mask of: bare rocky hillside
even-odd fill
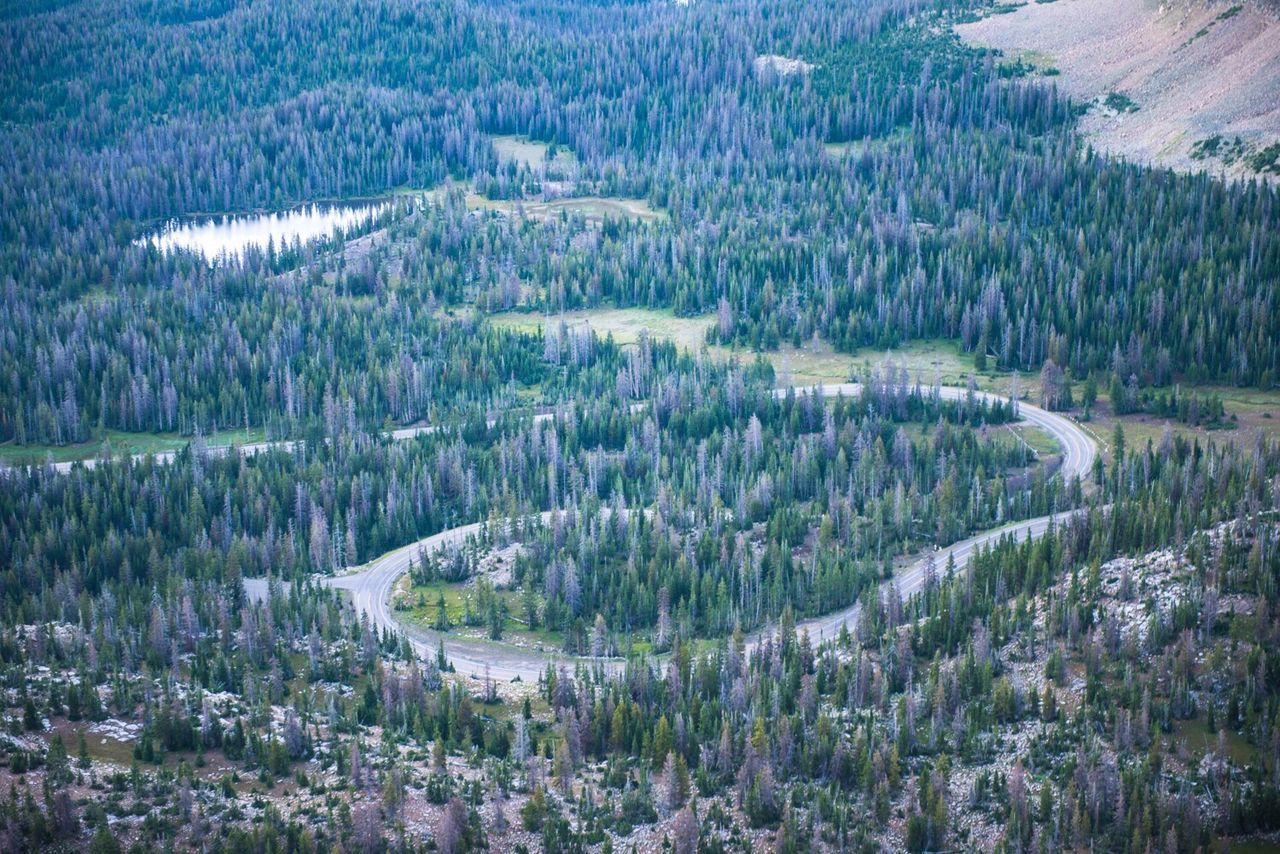
[[[1030,3],[956,27],[963,40],[1003,50],[1012,61],[1020,59],[1046,73],[1072,98],[1092,104],[1080,127],[1100,149],[1142,162],[1188,171],[1205,169],[1230,176],[1264,175],[1275,181],[1280,175],[1280,18],[1274,6],[1247,0],[1242,3],[1179,2],[1159,4],[1145,0],[1054,0]]]

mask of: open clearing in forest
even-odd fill
[[[1040,457],[1061,453],[1061,446],[1057,440],[1039,427],[1028,425],[1018,425],[1007,428]]]
[[[925,387],[936,381],[945,386],[964,386],[972,375],[979,390],[1007,393],[1010,389],[1012,373],[992,370],[980,373],[974,370],[973,356],[963,352],[958,342],[944,339],[920,339],[906,342],[900,346],[891,348],[861,348],[852,354],[840,352],[824,341],[811,342],[799,348],[786,345],[777,350],[763,353],[774,365],[780,385],[801,385],[819,383],[837,383],[860,379],[870,371],[887,367],[906,368],[912,383],[918,379]],[[1029,391],[1027,379],[1020,380],[1023,395]]]
[[[123,454],[138,455],[176,450],[190,444],[192,437],[172,433],[135,433],[107,429],[85,442],[65,445],[16,445],[11,442],[0,444],[0,465],[21,465],[42,464],[51,457],[54,462],[70,462],[95,458],[103,452],[104,441],[109,443],[112,456],[119,456]],[[206,437],[206,444],[211,447],[224,445],[257,443],[265,440],[265,432],[260,428],[221,431]]]
[[[910,143],[910,130],[899,128],[886,135],[877,137],[868,137],[856,140],[837,142],[825,142],[823,147],[828,155],[837,160],[848,158],[852,160],[859,158],[864,153],[873,153],[878,150],[887,150],[895,146]]]
[[[773,364],[780,385],[836,384],[859,378],[869,370],[886,365],[906,367],[913,381],[919,376],[922,383],[931,384],[935,377],[944,385],[964,385],[974,372],[972,358],[961,351],[958,343],[944,340],[911,341],[898,348],[886,349],[864,348],[853,354],[837,352],[827,342],[817,341],[798,348],[788,345],[760,354]],[[736,357],[744,363],[754,360],[757,354],[754,350],[706,344],[706,334],[716,320],[709,314],[692,317],[678,317],[668,310],[640,308],[600,308],[568,312],[551,316],[556,322],[562,320],[570,327],[587,325],[602,337],[611,334],[619,344],[635,344],[642,329],[655,338],[674,341],[678,347],[697,353],[705,347],[709,355],[718,358]],[[519,311],[489,315],[489,321],[500,327],[532,332],[540,331],[545,320],[544,315]],[[976,375],[980,389],[1006,392],[1010,375],[995,371]]]
[[[1131,448],[1144,447],[1147,441],[1158,444],[1167,424],[1173,435],[1205,443],[1209,441],[1219,444],[1232,442],[1242,446],[1252,445],[1259,431],[1273,439],[1280,438],[1280,390],[1266,390],[1220,386],[1194,386],[1183,384],[1183,391],[1203,395],[1216,395],[1221,399],[1226,419],[1226,426],[1212,428],[1193,426],[1155,414],[1131,413],[1117,418],[1111,414],[1109,402],[1105,395],[1100,396],[1101,406],[1094,410],[1092,421],[1082,425],[1094,432],[1106,457],[1110,460],[1112,435],[1117,419],[1124,430],[1126,444]]]
[[[550,316],[553,323],[562,321],[571,328],[588,326],[602,338],[611,334],[617,343],[627,345],[637,343],[641,330],[647,330],[652,337],[675,341],[678,347],[696,352],[704,345],[706,332],[715,320],[711,315],[687,318],[678,317],[668,310],[656,310],[641,308],[603,308],[599,309],[568,312]],[[489,315],[489,321],[498,327],[538,333],[542,328],[547,317],[541,314],[516,312]]]
[[[393,605],[398,619],[431,631],[438,631],[439,601],[443,596],[449,627],[445,634],[454,638],[464,638],[473,642],[493,644],[496,649],[505,646],[549,652],[560,651],[564,645],[564,633],[541,627],[531,630],[523,620],[524,612],[520,593],[510,590],[497,590],[492,594],[507,607],[500,640],[490,639],[487,614],[479,612],[474,578],[459,582],[437,580],[421,585],[411,585],[406,577],[396,584]],[[474,622],[467,626],[468,598]],[[542,597],[538,597],[539,609],[545,604]]]
[[[1218,728],[1211,732],[1208,728],[1204,713],[1197,713],[1195,718],[1175,721],[1172,726],[1173,733],[1161,736],[1167,750],[1174,751],[1179,744],[1189,749],[1193,757],[1201,758],[1218,750]],[[1229,727],[1222,727],[1223,745],[1230,760],[1243,766],[1257,760],[1258,750],[1243,734],[1234,731]],[[1240,850],[1234,844],[1230,847],[1232,852]]]
[[[551,162],[560,163],[574,160],[572,152],[562,147],[556,147],[554,156],[549,157],[553,149],[550,144],[515,135],[499,135],[489,137],[500,162],[513,162],[534,169],[541,164]]]
[[[809,382],[841,382],[859,378],[870,370],[885,366],[906,367],[913,382],[918,377],[923,384],[930,385],[936,379],[943,385],[964,386],[970,374],[975,374],[972,357],[962,352],[957,342],[938,339],[908,341],[897,348],[861,348],[854,354],[837,352],[824,342],[799,348],[785,348],[767,355],[779,371],[791,371],[794,385]],[[980,389],[1003,390],[1007,384],[1004,373],[993,372],[975,375]]]
[[[474,209],[491,210],[510,215],[519,215],[538,220],[552,219],[561,216],[580,216],[590,224],[599,225],[605,218],[620,219],[630,219],[646,222],[661,220],[667,217],[665,212],[650,207],[646,201],[641,199],[590,196],[557,198],[548,201],[516,200],[492,200],[471,192],[467,197],[467,205]]]
[[[1257,175],[1247,159],[1280,140],[1280,17],[1253,1],[1212,3],[1184,0],[1161,4],[1148,0],[1055,0],[1027,3],[954,28],[970,44],[993,47],[1042,69],[1051,66],[1061,71],[1054,83],[1079,103],[1093,104],[1079,126],[1098,148],[1141,162],[1193,172],[1206,169],[1233,177]],[[1211,145],[1217,156],[1204,156],[1204,142],[1217,138],[1229,142],[1239,135],[1245,148]],[[1193,157],[1198,143],[1201,159]]]
[[[862,377],[869,370],[889,365],[906,367],[913,382],[918,378],[926,387],[936,379],[945,386],[964,386],[971,374],[981,390],[1009,394],[1014,374],[1001,371],[975,372],[971,355],[963,352],[957,342],[939,339],[912,341],[892,349],[863,348],[853,354],[838,352],[822,340],[797,348],[789,345],[761,354],[774,365],[778,386],[839,383]],[[1181,424],[1161,416],[1135,413],[1120,418],[1130,447],[1144,446],[1147,440],[1158,443],[1167,422],[1175,435],[1219,442],[1252,442],[1256,430],[1280,438],[1280,391],[1218,386],[1184,386],[1186,392],[1221,397],[1228,421],[1227,427],[1212,429]],[[706,331],[715,323],[714,316],[677,317],[671,311],[640,308],[601,308],[554,315],[555,320],[563,319],[570,327],[588,325],[601,337],[612,334],[616,343],[634,345],[643,329],[655,338],[675,341],[678,347],[696,353],[703,349],[714,358],[737,358],[744,363],[754,360],[756,351],[705,344]],[[1107,455],[1116,418],[1111,416],[1104,389],[1091,421],[1081,425],[1098,439],[1099,448]],[[533,332],[541,330],[545,317],[541,314],[510,312],[488,316],[496,326]],[[1033,428],[1018,428],[1019,434],[1039,453],[1058,453],[1051,440]],[[1022,398],[1037,404],[1040,398],[1038,373],[1020,374],[1018,381]],[[1078,400],[1082,385],[1078,380],[1072,384]]]

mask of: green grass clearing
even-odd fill
[[[933,339],[908,342],[901,347],[886,349],[863,348],[852,354],[837,352],[822,340],[798,348],[787,346],[763,354],[774,366],[780,386],[843,382],[862,376],[866,371],[887,364],[906,366],[911,376],[929,385],[936,377],[942,385],[963,386],[972,374],[980,390],[1009,393],[1013,374],[994,370],[975,372],[972,355],[962,351],[957,341]],[[1203,395],[1214,394],[1222,400],[1231,427],[1215,429],[1195,428],[1154,415],[1132,414],[1120,418],[1130,447],[1142,447],[1148,439],[1158,444],[1167,422],[1175,435],[1218,441],[1249,441],[1256,430],[1280,438],[1280,390],[1182,385],[1185,391]],[[709,355],[720,358],[735,356],[744,361],[755,358],[754,351],[705,345],[705,334],[714,322],[714,316],[678,317],[668,310],[605,308],[564,313],[563,318],[569,325],[588,324],[601,336],[610,334],[621,344],[634,344],[643,328],[655,337],[674,341],[679,347],[696,353],[705,347]],[[1099,440],[1099,447],[1107,453],[1115,420],[1111,415],[1104,391],[1092,414],[1092,420],[1081,425]],[[490,321],[502,327],[534,332],[542,329],[543,315],[512,312],[490,316]],[[1020,435],[1039,453],[1059,453],[1057,446],[1041,431],[1019,428]],[[1039,376],[1032,373],[1019,375],[1020,392],[1028,402],[1039,403]],[[1083,384],[1077,380],[1072,387],[1078,401]]]
[[[460,583],[433,582],[425,585],[411,585],[402,580],[393,596],[393,607],[398,611],[407,611],[408,615],[428,625],[434,625],[438,618],[438,610],[439,597],[443,594],[445,602],[445,613],[450,624],[457,625],[463,623],[465,585]]]
[[[1192,441],[1223,443],[1251,443],[1258,430],[1270,438],[1280,438],[1280,390],[1207,385],[1199,386],[1182,384],[1183,392],[1204,395],[1216,395],[1222,400],[1227,426],[1210,429],[1203,426],[1195,427],[1156,415],[1133,413],[1117,417],[1112,414],[1108,397],[1102,394],[1089,422],[1084,425],[1101,439],[1100,447],[1110,460],[1110,443],[1115,424],[1119,421],[1124,431],[1126,444],[1131,448],[1144,447],[1148,440],[1155,444],[1160,442],[1167,424],[1172,434]],[[1078,395],[1080,384],[1076,382],[1075,389]]]
[[[866,137],[862,139],[839,142],[826,142],[823,146],[828,155],[837,160],[845,158],[856,159],[864,153],[873,153],[878,149],[886,149],[905,142],[909,140],[910,134],[906,129],[897,129],[886,135],[878,137]]]
[[[77,746],[79,733],[83,733],[88,754],[93,761],[110,763],[122,769],[128,769],[133,763],[136,740],[119,740],[112,736],[92,731],[90,721],[71,721],[58,719],[53,722],[51,731],[46,734],[46,741],[51,740],[53,733],[60,733],[73,763],[76,759]],[[174,772],[184,760],[190,766],[197,777],[207,780],[217,780],[225,774],[244,771],[243,764],[230,762],[219,749],[205,750],[205,763],[203,767],[196,767],[197,752],[193,751],[178,751],[164,752],[161,763],[139,762],[139,766],[146,771],[164,768]],[[256,776],[246,780],[246,789],[249,782],[256,783]]]
[[[173,433],[137,433],[105,429],[86,442],[66,445],[16,445],[11,442],[0,444],[0,463],[11,465],[41,464],[51,457],[54,462],[70,462],[95,458],[103,452],[104,444],[109,443],[113,457],[123,454],[140,455],[177,450],[189,444],[193,438]],[[261,427],[217,432],[206,437],[207,446],[255,443],[265,441],[265,432]]]
[[[975,373],[972,356],[962,352],[958,342],[943,340],[920,340],[889,349],[862,349],[853,354],[837,352],[826,342],[816,341],[798,348],[787,345],[761,354],[773,364],[780,386],[843,383],[860,377],[867,371],[885,364],[905,365],[914,381],[917,373],[924,384],[932,383],[935,377],[944,385],[963,386],[973,373],[981,390],[1008,391],[1009,375],[998,371]],[[672,341],[680,348],[696,353],[704,348],[713,357],[727,359],[735,356],[745,362],[755,359],[755,350],[706,345],[706,334],[716,320],[710,314],[680,318],[667,309],[627,308],[600,308],[563,313],[552,317],[571,326],[588,325],[600,336],[612,335],[615,341],[624,345],[635,344],[642,329],[654,337]],[[507,312],[489,316],[489,321],[502,328],[539,333],[545,321],[544,315],[524,312]]]
[[[450,628],[449,633],[474,639],[489,639],[489,628],[486,616],[477,606],[477,592],[475,586],[468,582],[436,581],[421,585],[411,585],[407,578],[398,584],[392,601],[398,618],[434,631],[438,624],[440,596],[444,598],[445,612]],[[530,630],[525,622],[522,596],[518,591],[494,590],[493,595],[506,606],[507,615],[503,623],[502,639],[493,643],[556,650],[563,649],[564,633],[541,628]],[[468,600],[472,614],[472,624],[467,624]],[[538,597],[539,608],[543,600]]]
[[[1199,757],[1209,753],[1215,753],[1218,748],[1218,734],[1208,732],[1205,715],[1201,714],[1192,719],[1173,722],[1172,733],[1165,736],[1169,750],[1178,742],[1184,743],[1193,756]],[[1257,758],[1257,749],[1242,735],[1227,728],[1224,732],[1224,745],[1229,760],[1236,765],[1244,766],[1252,764]]]
[[[497,135],[489,138],[501,163],[512,162],[534,169],[540,164],[552,162],[559,164],[573,161],[574,157],[571,151],[563,147],[555,147],[554,152],[551,144],[530,139],[524,136],[512,135]]]
[[[570,217],[579,216],[591,225],[600,225],[606,218],[618,220],[628,219],[643,222],[653,222],[666,219],[668,214],[650,207],[646,200],[611,197],[588,196],[559,198],[548,201],[526,200],[493,200],[471,192],[465,201],[471,209],[490,210],[509,215],[519,215],[536,220],[549,220],[563,216]]]
[[[1012,426],[1007,429],[1017,436],[1039,456],[1054,455],[1060,453],[1061,448],[1057,440],[1039,428],[1030,426]]]
[[[923,384],[931,384],[935,378],[943,385],[963,386],[971,374],[975,375],[980,389],[1005,390],[1008,381],[1007,375],[996,371],[979,374],[975,372],[972,357],[962,352],[957,342],[937,339],[912,341],[895,348],[879,349],[863,348],[852,354],[838,352],[824,342],[806,345],[800,348],[786,347],[762,354],[774,364],[781,385],[801,385],[819,382],[829,383],[844,382],[861,377],[868,371],[887,365],[904,366],[915,381],[917,374]]]
[[[564,313],[550,318],[554,323],[562,320],[570,327],[588,326],[602,337],[612,335],[616,343],[629,346],[638,342],[641,330],[647,330],[652,337],[672,341],[680,348],[696,352],[704,346],[706,333],[715,320],[711,314],[694,317],[678,317],[670,311],[639,308],[614,309],[609,308]],[[489,321],[500,328],[529,332],[540,332],[547,318],[540,314],[516,312],[489,315]]]

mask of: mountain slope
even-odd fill
[[[1183,2],[1162,5],[1136,0],[1058,0],[1032,3],[955,28],[965,41],[995,48],[1060,72],[1055,82],[1075,100],[1093,103],[1080,126],[1099,148],[1138,161],[1188,171],[1204,169],[1231,176],[1280,176],[1279,148],[1272,147],[1280,140],[1280,19],[1273,10],[1252,2],[1242,4]]]

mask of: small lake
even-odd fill
[[[213,261],[224,255],[237,256],[250,245],[265,249],[270,242],[278,249],[292,244],[296,240],[304,244],[311,240],[331,236],[335,229],[344,231],[365,224],[374,217],[391,209],[395,203],[390,200],[335,204],[315,203],[276,213],[257,213],[174,220],[159,231],[143,239],[164,252],[180,249],[196,251]]]

